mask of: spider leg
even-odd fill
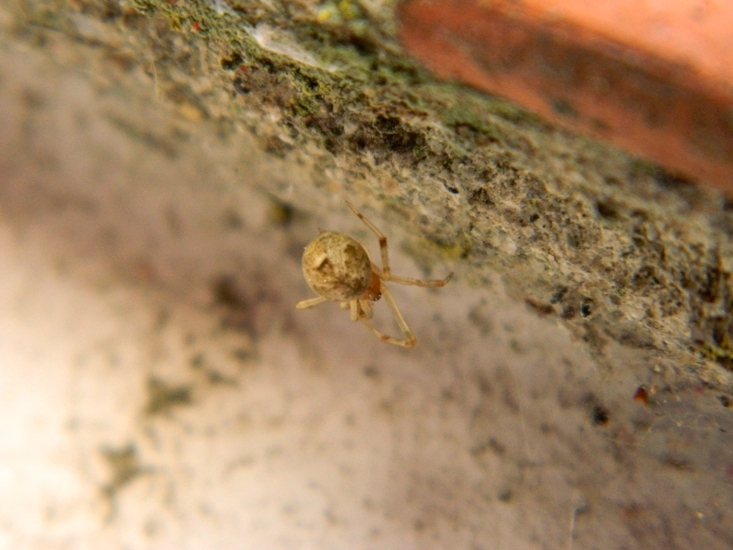
[[[359,302],[361,309],[363,313],[363,317],[367,319],[371,319],[373,315],[373,311],[372,306],[370,300],[360,300]]]
[[[406,340],[401,340],[387,335],[383,333],[378,330],[372,325],[370,321],[363,317],[359,320],[368,328],[382,341],[387,343],[401,346],[406,347],[412,347],[416,344],[416,339]]]
[[[380,230],[353,206],[350,202],[346,201],[346,203],[349,208],[377,237],[379,241],[382,264],[382,270],[385,276],[389,278],[390,272],[388,253],[387,238]]]
[[[311,308],[329,300],[325,298],[320,296],[318,297],[301,301],[296,304],[296,308],[299,309]]]
[[[387,335],[379,331],[371,324],[367,318],[361,316],[360,320],[378,337],[383,341],[392,344],[399,345],[405,347],[412,347],[418,342],[401,314],[389,290],[382,283],[381,289],[388,305],[400,329],[406,338],[402,340]]]
[[[347,206],[351,209],[354,214],[361,219],[364,224],[377,236],[379,240],[382,263],[381,271],[374,266],[374,270],[383,280],[395,282],[399,284],[423,287],[441,287],[448,283],[453,276],[452,271],[445,279],[435,280],[422,280],[413,278],[401,277],[392,275],[389,263],[387,237],[371,222],[353,206],[350,202],[346,201]]]
[[[358,300],[352,300],[349,302],[350,310],[350,320],[353,322],[357,321],[361,317],[360,313],[359,304]]]
[[[382,278],[387,281],[394,282],[399,284],[423,287],[441,287],[448,283],[452,278],[454,274],[452,271],[448,276],[443,279],[437,280],[425,280],[396,276],[385,273]]]
[[[385,284],[381,283],[381,287],[382,293],[400,329],[406,337],[405,344],[401,344],[407,347],[413,347],[418,341],[410,329],[400,311],[391,293]]]

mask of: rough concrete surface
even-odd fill
[[[156,5],[16,3],[0,4],[0,477],[0,548],[599,548],[728,548],[733,544],[730,367],[730,216],[723,198],[602,146],[552,129],[498,100],[432,81],[403,59],[390,37],[389,7],[364,4],[166,4],[185,13],[207,13],[223,26],[235,17],[259,17],[259,23],[232,27],[240,50],[225,52],[221,36],[199,37],[182,15],[175,22]],[[343,205],[349,198],[389,235],[395,273],[437,278],[454,269],[457,278],[443,289],[394,288],[395,296],[420,343],[412,351],[384,345],[333,303],[298,312],[293,304],[312,295],[300,274],[300,253],[319,228],[347,231],[376,251],[374,239]],[[308,29],[309,44],[332,41],[331,61],[302,49],[304,35],[282,33],[289,29]],[[383,65],[345,71],[340,48]],[[358,105],[327,103],[336,95],[323,76],[343,85],[337,92]],[[377,304],[377,323],[395,331],[382,303]],[[389,78],[405,78],[409,97]]]

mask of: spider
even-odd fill
[[[387,238],[362,214],[350,203],[346,201],[348,207],[379,239],[382,264],[381,269],[372,262],[365,247],[348,235],[339,232],[323,231],[305,247],[302,259],[302,269],[307,283],[319,297],[301,301],[296,304],[296,308],[303,309],[316,306],[327,301],[339,302],[342,309],[350,309],[350,317],[352,321],[361,321],[378,337],[385,342],[406,347],[413,347],[417,341],[400,312],[394,299],[385,282],[424,287],[443,287],[453,276],[452,271],[446,278],[439,280],[421,280],[392,275],[389,264]],[[401,339],[386,335],[375,328],[370,321],[372,317],[372,303],[378,300],[384,296],[393,316],[405,338]]]

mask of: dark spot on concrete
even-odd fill
[[[575,307],[572,305],[566,305],[568,306],[564,307],[560,315],[561,318],[565,320],[571,320],[575,317],[577,312]]]
[[[253,351],[249,349],[240,347],[233,350],[231,355],[238,360],[242,362],[248,361],[248,360],[252,359],[253,355]]]
[[[525,298],[525,304],[531,308],[536,313],[542,316],[550,315],[554,313],[554,309],[552,305],[541,302],[531,298]]]
[[[180,385],[174,386],[152,376],[148,381],[148,403],[146,407],[145,412],[148,416],[152,416],[169,413],[174,407],[188,405],[192,402],[190,385]]]
[[[244,78],[238,77],[233,80],[233,86],[235,91],[239,94],[244,95],[249,94],[252,90],[251,85]]]
[[[633,399],[638,402],[646,406],[649,404],[649,396],[648,392],[644,386],[639,386],[633,395]]]
[[[557,290],[555,292],[550,299],[550,304],[555,304],[561,301],[570,288],[566,286],[562,286],[564,287],[561,287]]]
[[[490,333],[494,327],[490,317],[485,314],[482,310],[483,303],[472,308],[469,312],[468,318],[471,323],[478,328],[482,335],[486,335]]]
[[[131,443],[121,448],[105,448],[100,451],[111,472],[111,476],[110,481],[104,487],[109,491],[116,491],[128,484],[138,476],[142,471],[139,461],[136,448],[134,444]]]
[[[566,241],[570,247],[578,249],[587,247],[589,243],[586,237],[585,227],[577,224],[570,224],[567,229],[566,237]]]
[[[609,201],[600,200],[596,202],[596,210],[599,215],[603,218],[613,220],[618,218],[619,216],[618,208],[613,203]]]
[[[593,300],[589,298],[585,298],[581,303],[580,312],[582,317],[587,317],[591,315],[595,307],[595,304]]]
[[[290,205],[274,198],[272,198],[268,214],[269,219],[276,225],[282,227],[288,227],[292,222],[295,216],[295,209]]]
[[[32,109],[36,110],[44,106],[46,102],[45,98],[40,94],[36,91],[31,88],[24,88],[21,93],[21,99],[24,104],[28,107]]]
[[[494,202],[492,201],[488,192],[485,187],[480,187],[480,188],[472,190],[469,195],[468,200],[469,204],[474,205],[478,204],[485,206],[494,206]]]
[[[224,212],[222,216],[222,225],[226,228],[230,230],[238,230],[244,228],[244,222],[242,218],[238,212],[230,209]]]
[[[242,309],[246,308],[246,301],[237,288],[233,277],[224,275],[213,281],[211,289],[215,303],[231,308]]]
[[[220,61],[220,64],[223,70],[228,71],[233,71],[243,63],[243,58],[239,53],[235,52],[230,55],[230,56],[222,58]]]
[[[116,514],[116,495],[123,488],[128,485],[141,475],[149,471],[149,468],[143,468],[140,463],[136,447],[132,442],[122,448],[102,448],[100,452],[109,469],[110,475],[109,480],[101,488],[101,492],[109,507],[107,521],[111,520]]]
[[[166,156],[173,159],[177,157],[178,151],[176,144],[166,137],[142,129],[123,117],[108,114],[106,117],[108,121],[131,140],[142,144],[148,147],[159,151]]]
[[[604,426],[608,424],[610,420],[610,413],[606,408],[598,404],[593,407],[592,412],[592,424],[596,426]]]
[[[264,138],[263,145],[264,150],[278,158],[284,158],[287,152],[293,149],[292,145],[284,141],[279,136],[271,135]]]
[[[678,457],[670,456],[666,456],[661,459],[661,463],[674,469],[680,471],[686,471],[690,472],[693,471],[692,464],[688,461]]]
[[[220,372],[214,369],[207,369],[205,373],[208,382],[213,385],[221,385],[233,387],[236,387],[238,384],[236,379],[231,377],[226,376]]]
[[[380,373],[377,367],[371,365],[364,368],[362,372],[365,377],[370,379],[375,380],[379,379]]]
[[[481,443],[471,448],[469,451],[472,456],[476,457],[480,456],[484,454],[488,451],[492,451],[499,456],[504,456],[506,453],[506,447],[499,442],[494,438],[490,438],[485,442]]]
[[[617,341],[622,344],[637,349],[654,349],[654,345],[652,339],[647,331],[642,331],[642,327],[638,327],[635,329],[626,329],[622,330],[617,333]]]
[[[202,368],[204,363],[204,354],[198,353],[194,355],[189,359],[189,364],[192,369],[197,370]]]
[[[708,266],[705,271],[704,276],[699,294],[703,301],[710,303],[718,302],[722,288],[722,283],[724,276],[723,272],[716,266]]]
[[[631,283],[635,290],[642,290],[647,289],[650,287],[656,287],[660,286],[660,281],[657,277],[657,269],[651,265],[645,265],[638,270],[633,276]]]
[[[458,194],[459,190],[454,186],[453,186],[446,181],[444,181],[443,184],[446,190],[452,194]]]

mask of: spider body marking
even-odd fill
[[[328,231],[323,231],[305,247],[302,259],[302,269],[307,283],[318,297],[299,302],[295,307],[302,309],[313,307],[327,301],[339,302],[341,308],[350,310],[351,321],[361,321],[384,342],[407,347],[413,347],[417,341],[400,312],[384,281],[389,281],[401,284],[425,287],[442,287],[452,278],[453,273],[440,280],[421,280],[391,275],[388,256],[387,238],[368,220],[347,201],[346,204],[379,239],[382,262],[381,269],[372,262],[366,249],[358,241],[343,233]],[[400,339],[389,336],[376,329],[370,322],[372,315],[372,304],[383,296],[405,338]]]

